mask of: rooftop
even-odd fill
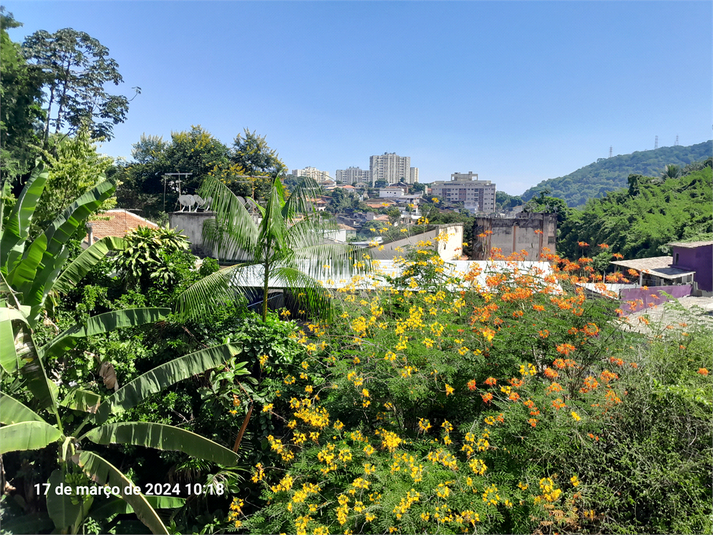
[[[695,273],[695,271],[671,267],[672,261],[672,256],[662,256],[660,257],[655,257],[639,259],[619,261],[613,261],[612,264],[646,273],[652,274],[661,278],[668,279],[674,279],[689,274]]]
[[[666,245],[679,247],[684,248],[695,248],[713,245],[713,240],[706,241],[702,241],[682,242],[672,242]]]
[[[91,227],[93,242],[108,236],[119,237],[123,237],[131,230],[133,230],[140,226],[152,228],[159,228],[158,225],[144,218],[124,209],[113,209],[96,215],[101,219],[87,222],[87,225]],[[85,240],[84,244],[87,245],[89,241]]]

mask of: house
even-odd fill
[[[689,272],[694,271],[693,281],[697,284],[699,290],[709,292],[713,291],[713,240],[708,241],[676,242],[667,244],[672,247],[672,260],[671,267]]]
[[[612,261],[611,264],[627,269],[632,269],[639,272],[639,286],[671,286],[685,284],[689,284],[694,281],[695,270],[672,267],[673,259],[672,255],[629,260]]]
[[[108,211],[98,214],[99,219],[87,222],[87,235],[82,244],[83,249],[88,247],[97,241],[108,236],[119,237],[123,237],[130,231],[142,226],[156,229],[160,226],[150,221],[127,210],[123,209],[113,209]]]

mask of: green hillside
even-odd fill
[[[588,199],[601,197],[607,192],[627,186],[627,177],[631,174],[640,174],[648,176],[659,176],[666,165],[674,164],[682,166],[711,157],[713,153],[713,140],[693,145],[662,147],[654,150],[640,151],[629,154],[600,159],[563,177],[548,179],[522,193],[523,200],[527,201],[544,189],[548,189],[551,196],[564,199],[571,207],[584,205]]]
[[[591,256],[599,251],[598,244],[607,243],[611,251],[623,254],[625,258],[641,258],[668,254],[667,242],[708,237],[713,230],[713,201],[712,172],[709,159],[705,167],[678,178],[662,179],[633,175],[628,182],[628,188],[608,193],[603,198],[590,200],[582,210],[573,210],[570,216],[561,226],[557,249],[562,254],[570,258],[581,256]],[[581,248],[578,242],[586,242],[590,246]]]

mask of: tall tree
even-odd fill
[[[7,30],[22,26],[14,18],[12,14],[7,12],[0,5],[0,91],[0,166],[3,176],[13,177],[27,173],[34,162],[40,142],[39,134],[44,116],[42,108],[42,73],[37,69],[29,66],[23,55],[20,45],[11,41]]]
[[[48,138],[52,125],[57,133],[66,126],[70,133],[77,131],[83,123],[90,123],[92,137],[113,138],[113,126],[124,121],[130,105],[126,96],[109,94],[104,88],[107,83],[118,85],[124,81],[118,70],[118,63],[110,57],[108,48],[86,33],[66,28],[51,34],[44,30],[39,30],[27,38],[23,45],[25,57],[43,71],[46,91],[47,105],[44,132],[44,140]],[[141,88],[133,88],[139,93]]]
[[[243,134],[238,134],[234,140],[230,155],[231,161],[242,169],[245,175],[252,184],[250,184],[254,198],[267,199],[272,185],[272,177],[284,174],[285,164],[280,160],[276,151],[268,146],[265,136],[261,136],[246,128]],[[256,177],[266,177],[263,179]]]

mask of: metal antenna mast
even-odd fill
[[[167,182],[170,177],[174,176],[178,176],[178,179],[176,181],[178,185],[178,189],[179,197],[181,194],[180,186],[181,182],[181,176],[190,176],[194,173],[185,173],[177,172],[175,173],[165,173],[162,177],[164,185],[163,206],[163,211],[165,212],[166,188]]]
[[[613,157],[612,156],[613,150],[613,146],[610,146],[609,154],[609,158]]]
[[[655,149],[658,149],[658,135],[656,135],[655,138]]]

